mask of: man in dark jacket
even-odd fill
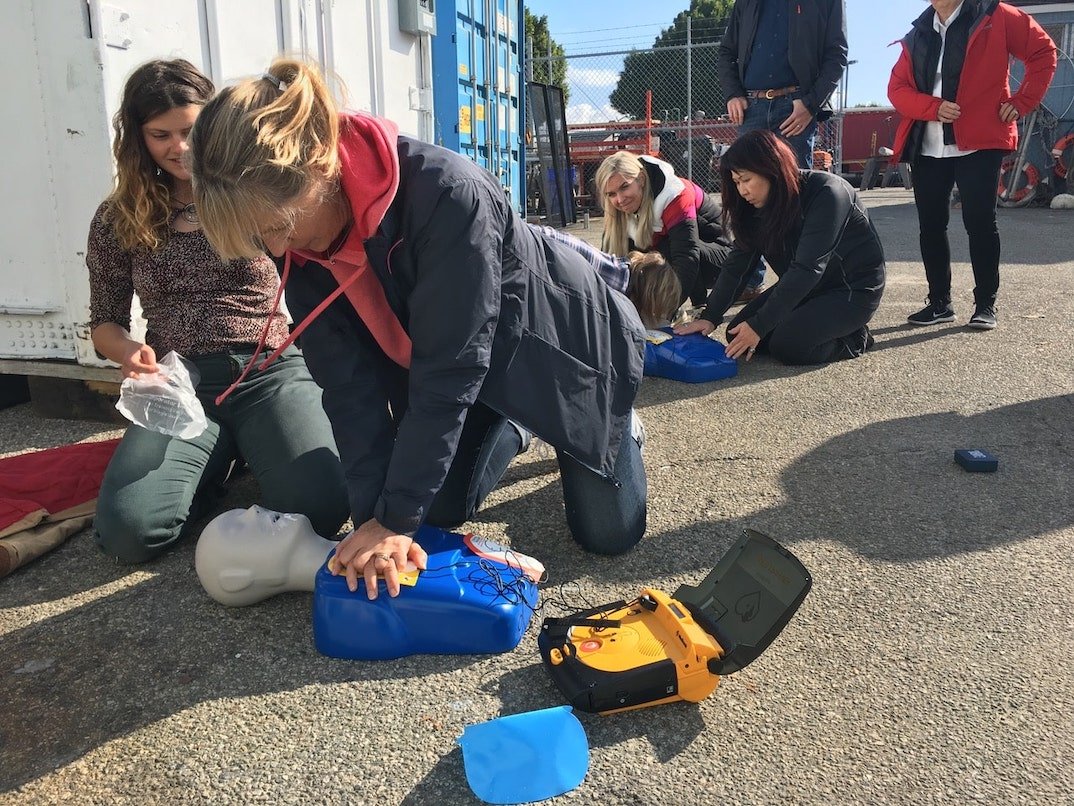
[[[830,109],[824,110],[847,65],[847,44],[844,0],[737,0],[732,10],[727,29],[719,47],[717,69],[731,121],[739,127],[739,133],[764,128],[786,138],[795,150],[801,168],[812,168],[814,139],[818,121],[830,117]]]

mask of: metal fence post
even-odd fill
[[[686,143],[687,153],[687,171],[688,177],[692,182],[694,177],[693,160],[693,113],[692,90],[693,83],[692,70],[692,17],[688,16],[686,20],[687,31],[686,44],[686,58],[687,62],[686,77],[686,97],[687,139]]]

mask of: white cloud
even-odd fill
[[[570,104],[566,110],[566,119],[568,124],[579,123],[605,122],[620,119],[623,115],[608,103],[598,107],[589,103]]]
[[[618,70],[594,68],[580,68],[568,65],[568,81],[570,85],[576,85],[584,87],[614,87],[619,80],[620,74]]]

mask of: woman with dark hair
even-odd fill
[[[844,179],[826,172],[797,170],[796,158],[788,145],[771,132],[758,130],[742,135],[721,158],[724,225],[736,235],[733,249],[699,319],[676,328],[676,333],[711,333],[731,305],[740,280],[761,255],[779,278],[779,282],[742,308],[728,326],[728,357],[750,359],[759,348],[786,364],[817,364],[859,356],[874,343],[867,325],[879,305],[885,282],[885,266],[882,245],[856,192]]]
[[[650,156],[620,151],[605,158],[594,175],[604,216],[602,250],[624,258],[633,251],[660,252],[677,277],[680,288],[680,305],[689,299],[694,305],[701,305],[711,289],[730,250],[730,243],[725,237],[721,224],[721,211],[718,201],[691,181],[677,176],[670,164]],[[760,263],[743,283],[741,301],[750,301],[763,291],[765,267]]]
[[[953,187],[958,186],[964,228],[968,235],[970,261],[974,277],[974,312],[966,324],[972,330],[991,330],[997,326],[996,301],[999,287],[1000,237],[996,221],[997,187],[1003,156],[1018,144],[1017,120],[1040,104],[1056,70],[1056,46],[1040,25],[1022,10],[996,0],[931,0],[931,6],[915,20],[910,32],[902,39],[902,51],[889,80],[888,96],[901,117],[895,140],[893,162],[911,163],[914,193],[919,219],[919,241],[928,287],[926,306],[906,317],[912,325],[925,326],[953,321],[951,257],[947,230],[950,216],[949,198]],[[1012,56],[1025,64],[1024,78],[1016,93],[1010,92],[1009,77]]]
[[[181,538],[194,518],[206,510],[234,462],[246,461],[259,483],[262,503],[272,510],[305,514],[320,534],[333,536],[348,516],[344,481],[329,423],[321,407],[319,392],[298,349],[290,348],[270,370],[240,384],[224,405],[216,405],[216,396],[230,386],[256,347],[265,319],[270,318],[266,343],[279,347],[289,335],[285,316],[273,312],[279,281],[274,263],[264,254],[241,260],[221,261],[204,236],[193,200],[191,174],[185,163],[186,139],[200,110],[213,94],[213,84],[186,60],[156,61],[142,65],[130,75],[114,121],[115,189],[99,207],[90,226],[86,259],[89,271],[92,344],[100,354],[120,365],[124,379],[158,371],[157,357],[173,350],[191,361],[201,376],[196,391],[209,421],[205,432],[190,440],[169,437],[135,425],[129,426],[105,473],[98,500],[95,526],[99,543],[107,553],[127,562],[145,562]],[[130,333],[133,295],[137,293],[147,325],[144,343]]]

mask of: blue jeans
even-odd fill
[[[586,550],[597,554],[616,555],[628,551],[642,539],[646,526],[647,483],[639,445],[628,432],[623,437],[614,470],[617,486],[557,449],[568,526],[575,541]],[[478,402],[469,410],[457,450],[445,481],[430,507],[427,522],[443,528],[453,528],[472,518],[485,498],[497,485],[522,444],[519,432],[508,420]]]
[[[738,131],[739,135],[756,130],[768,130],[781,137],[790,144],[797,157],[800,169],[813,169],[813,154],[817,124],[815,116],[800,134],[789,137],[780,134],[780,126],[793,112],[793,99],[789,96],[782,96],[770,100],[749,98],[743,121]]]
[[[127,429],[105,473],[99,493],[95,526],[98,543],[107,554],[129,563],[141,563],[156,557],[188,532],[190,525],[210,510],[234,460],[247,462],[260,487],[260,504],[275,511],[306,514],[316,532],[332,537],[350,514],[345,482],[328,419],[320,405],[321,391],[312,380],[300,351],[291,347],[264,371],[255,370],[218,408],[214,399],[240,374],[251,354],[247,351],[229,351],[191,358],[201,376],[196,390],[209,422],[204,433],[190,440],[169,437],[134,425]]]

